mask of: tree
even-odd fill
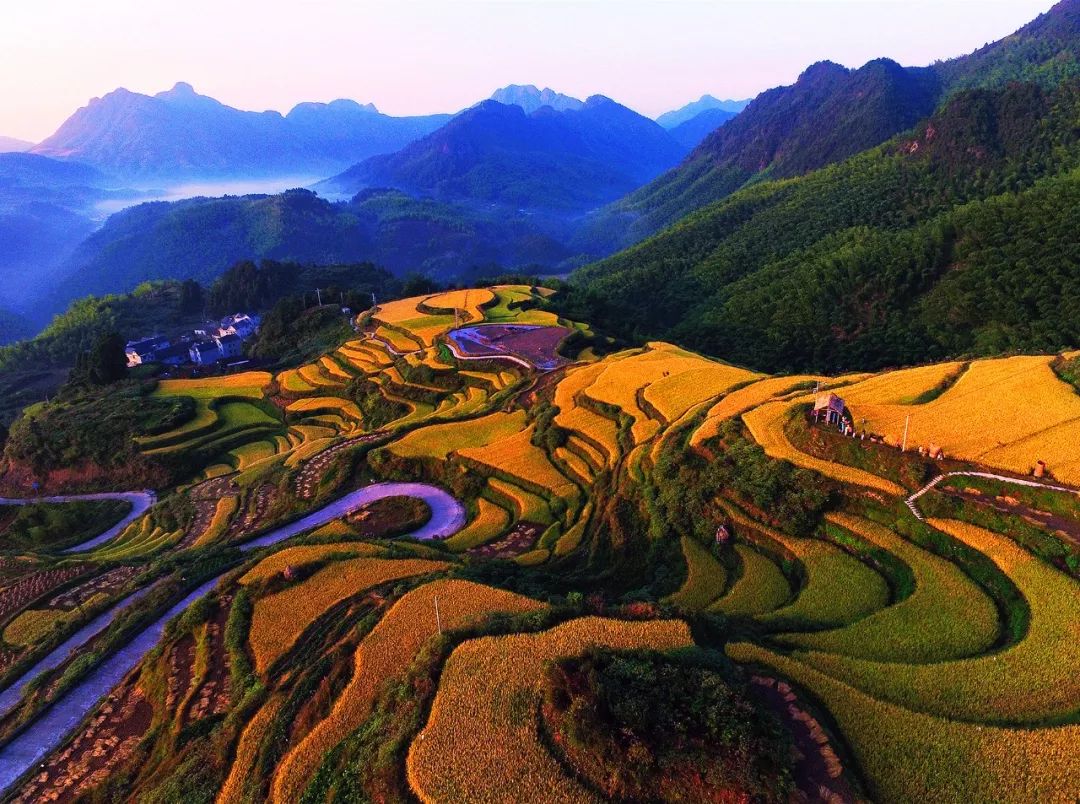
[[[180,292],[179,305],[181,313],[186,314],[192,314],[199,313],[203,307],[203,289],[194,279],[186,279],[181,283]]]
[[[69,378],[69,385],[92,385],[99,386],[108,385],[123,379],[127,376],[127,366],[124,338],[118,333],[113,331],[100,336],[95,342],[91,349],[79,355]]]
[[[429,295],[437,292],[441,289],[439,285],[428,277],[414,274],[410,276],[406,279],[402,288],[402,296],[406,298],[416,296]]]

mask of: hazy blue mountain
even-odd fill
[[[728,112],[733,116],[739,113],[749,104],[751,99],[739,100],[720,100],[709,94],[705,94],[697,101],[689,103],[682,107],[665,113],[656,118],[657,123],[666,129],[671,130],[691,120],[706,111],[717,110]]]
[[[561,111],[545,106],[529,114],[520,107],[488,100],[460,114],[442,128],[394,154],[372,158],[319,185],[323,189],[352,194],[366,187],[388,186],[437,199],[501,204],[514,209],[559,210],[568,213],[590,209],[625,194],[676,163],[685,151],[660,125],[603,96],[591,96],[580,109]]]
[[[77,245],[94,230],[95,224],[86,216],[60,203],[30,200],[20,204],[4,204],[0,194],[0,305],[17,310],[24,315],[37,319],[37,313],[41,312],[41,318],[47,318],[50,312],[40,311],[38,301],[54,287],[56,269],[61,262],[68,257]]]
[[[507,105],[520,106],[529,115],[544,106],[549,106],[558,111],[577,110],[582,108],[584,104],[581,100],[556,92],[549,88],[541,90],[534,85],[517,85],[513,84],[495,91],[489,99]]]
[[[332,155],[335,161],[343,160],[350,163],[374,154],[390,153],[444,125],[453,116],[449,114],[403,117],[384,116],[373,104],[360,104],[352,100],[339,99],[328,103],[300,103],[286,115],[286,120],[312,150]]]
[[[109,183],[105,175],[100,171],[88,165],[76,162],[58,160],[36,154],[17,152],[0,153],[0,187],[9,187],[14,185],[45,186],[49,187],[68,186],[103,187]]]
[[[33,154],[21,153],[0,153],[0,305],[33,316],[37,299],[52,286],[53,271],[95,227],[92,217],[93,205],[109,194],[102,188],[111,182],[99,171],[81,163],[64,162]]]
[[[668,130],[672,137],[688,150],[692,150],[707,136],[730,120],[737,116],[737,113],[718,108],[704,110],[688,120]]]
[[[275,111],[255,112],[238,110],[195,92],[189,84],[179,82],[171,90],[150,96],[119,89],[95,99],[68,118],[54,134],[33,148],[35,154],[84,162],[121,177],[147,180],[329,173],[375,154],[393,151],[445,123],[446,115],[417,118],[395,118],[380,114],[374,107],[342,101],[326,104],[301,104],[286,117]]]
[[[25,152],[33,147],[33,143],[12,137],[0,136],[0,153]]]

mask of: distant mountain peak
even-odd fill
[[[15,153],[28,151],[33,147],[33,143],[16,138],[0,135],[0,153]]]
[[[734,115],[739,113],[749,104],[750,100],[721,100],[706,92],[697,100],[677,109],[664,113],[656,118],[656,122],[666,129],[670,131],[708,111],[719,110]]]
[[[170,97],[193,97],[197,94],[190,83],[180,81],[175,83],[173,87],[166,92],[159,93],[159,96]]]
[[[828,60],[823,60],[814,63],[807,67],[799,76],[798,81],[803,82],[821,79],[841,77],[845,76],[849,74],[849,69],[835,62]]]
[[[581,100],[555,91],[550,88],[539,89],[534,85],[518,85],[512,84],[495,91],[489,99],[507,105],[518,106],[529,114],[545,106],[549,106],[557,111],[578,110],[584,105]]]
[[[449,117],[445,115],[395,118],[381,115],[373,105],[342,99],[326,103],[298,104],[285,119],[278,111],[251,112],[233,108],[197,91],[188,82],[178,82],[170,89],[150,96],[121,88],[95,99],[69,117],[54,134],[32,149],[43,156],[81,161],[125,179],[207,177],[329,173],[373,155],[392,152],[441,126]]]
[[[375,104],[371,103],[361,104],[351,99],[336,99],[327,103],[317,102],[302,102],[293,107],[288,116],[294,116],[295,114],[328,111],[341,114],[349,114],[364,113],[377,115],[381,114]]]

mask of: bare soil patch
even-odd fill
[[[360,507],[346,516],[345,520],[361,539],[387,539],[413,532],[427,523],[431,516],[430,508],[421,500],[411,497],[400,496],[381,499]]]
[[[762,702],[775,712],[791,734],[796,752],[793,773],[796,785],[807,801],[819,801],[835,804],[860,800],[844,776],[844,768],[826,733],[816,719],[799,705],[798,697],[788,684],[767,677],[753,676],[752,688]]]
[[[517,523],[508,533],[497,541],[473,548],[467,551],[469,555],[487,558],[504,559],[513,558],[531,550],[536,541],[545,530],[545,526],[533,522],[523,521]]]
[[[21,789],[13,800],[19,802],[66,801],[75,800],[106,780],[112,772],[131,759],[139,742],[151,726],[153,709],[136,683],[137,672],[132,674],[110,694],[86,729],[62,750],[51,755],[40,768],[38,773]]]
[[[558,344],[571,332],[567,328],[559,327],[500,324],[487,324],[455,330],[448,335],[461,354],[467,357],[487,357],[512,356],[524,360],[542,371],[550,371],[568,362],[556,352]]]

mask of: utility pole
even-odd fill
[[[316,288],[318,302],[318,306],[320,307],[322,306],[321,297],[321,290],[318,288]]]
[[[437,595],[434,595],[434,606],[437,624],[438,632],[441,637],[442,635],[441,618],[439,610]]]
[[[903,438],[902,447],[902,452],[906,452],[908,436],[911,415],[910,417],[910,413],[906,418]]]

